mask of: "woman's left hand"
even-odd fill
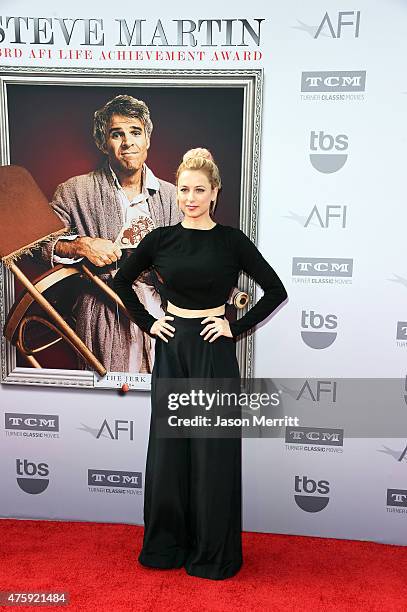
[[[200,333],[201,336],[204,336],[204,340],[209,340],[209,342],[212,342],[221,336],[232,338],[233,336],[230,329],[229,323],[227,319],[223,319],[215,316],[210,316],[200,322],[203,324],[208,323]]]

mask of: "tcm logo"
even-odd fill
[[[330,490],[328,480],[320,480],[317,482],[306,476],[295,476],[295,493],[294,497],[297,504],[301,509],[307,512],[318,512],[324,509],[328,505],[329,499],[327,495]],[[321,495],[315,495],[315,493],[319,493]]]
[[[353,259],[343,259],[327,258],[323,259],[317,258],[304,258],[294,257],[292,264],[292,276],[323,277],[337,277],[341,278],[346,277],[352,277],[353,271]]]
[[[365,92],[366,71],[313,71],[311,72],[302,72],[301,85],[301,92],[305,93],[324,92]]]
[[[344,431],[343,429],[321,428],[299,427],[286,427],[285,436],[285,442],[289,444],[327,445],[330,446],[343,446],[343,439]]]
[[[345,31],[345,36],[349,37],[358,38],[360,30],[360,23],[361,11],[340,11],[336,14],[329,14],[327,11],[318,27],[314,37],[316,40],[321,35],[340,39]]]
[[[329,134],[322,131],[311,131],[310,136],[310,161],[313,167],[320,172],[328,174],[336,172],[342,168],[346,162],[348,157],[348,153],[333,153],[330,151],[346,151],[348,148],[348,136],[344,134],[340,134],[335,136]],[[318,151],[322,151],[322,153],[314,153]]]
[[[142,487],[142,476],[141,472],[136,472],[104,470],[88,469],[88,485],[94,486],[126,488],[133,489],[137,489]]]
[[[25,459],[17,459],[16,462],[17,482],[20,488],[25,492],[31,494],[38,494],[44,492],[48,486],[49,482],[49,478],[44,478],[49,475],[49,465],[43,462],[36,464]]]
[[[302,311],[301,320],[301,328],[306,331],[301,331],[301,336],[305,344],[311,348],[318,349],[324,349],[332,345],[337,336],[337,332],[331,331],[337,328],[337,316],[333,314],[323,315],[311,310],[310,312]]]
[[[407,341],[407,322],[399,321],[397,324],[397,328],[396,339],[399,340]]]
[[[5,413],[5,429],[14,430],[39,431],[59,432],[59,415],[53,415],[27,414],[17,413]]]
[[[400,507],[407,507],[407,490],[395,489],[387,489],[387,506]]]

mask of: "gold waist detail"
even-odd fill
[[[185,318],[205,317],[210,316],[221,316],[225,314],[225,306],[224,304],[218,307],[205,309],[187,309],[178,307],[172,304],[168,300],[167,307],[167,312],[174,315]]]

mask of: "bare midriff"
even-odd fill
[[[221,316],[225,314],[225,306],[224,304],[220,306],[212,308],[204,309],[187,309],[178,307],[172,304],[168,300],[167,305],[167,312],[174,315],[185,318],[205,317],[210,316]]]

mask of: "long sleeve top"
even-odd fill
[[[203,309],[214,308],[226,303],[231,289],[237,284],[238,276],[241,270],[250,275],[263,289],[264,293],[258,302],[248,310],[244,316],[230,324],[231,333],[235,337],[251,328],[265,318],[286,299],[287,293],[280,279],[249,238],[239,229],[219,224],[208,230],[186,228],[180,223],[173,226],[156,228],[143,238],[135,251],[120,267],[114,279],[114,288],[134,320],[144,332],[150,333],[151,327],[156,320],[144,307],[133,290],[132,283],[145,270],[153,266],[162,281],[161,291],[164,297],[177,307],[189,309]]]

